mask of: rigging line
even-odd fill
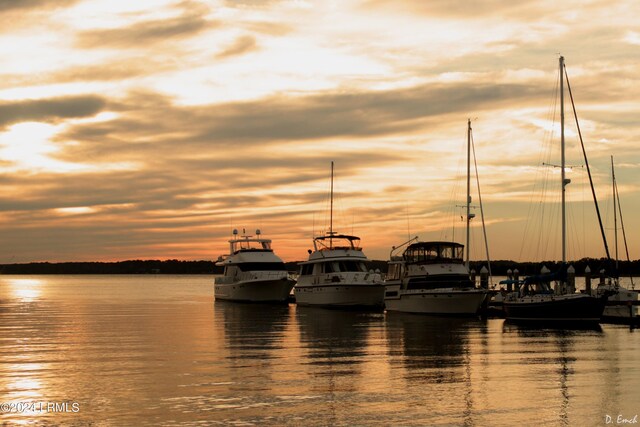
[[[528,250],[526,256],[536,258],[538,257],[543,237],[544,201],[548,187],[548,168],[536,168],[536,171],[530,196],[528,206],[522,241],[518,258],[522,259],[526,247]],[[552,127],[545,131],[543,142],[538,153],[538,165],[546,161],[550,162],[554,128]],[[546,119],[555,124],[557,110],[559,86],[559,79],[556,77],[554,87],[551,91],[551,95],[550,100],[546,114]],[[530,240],[536,242],[536,248],[532,254],[531,249],[533,245],[525,245]]]
[[[486,254],[487,258],[489,278],[493,277],[492,276],[488,242],[486,230],[484,213],[482,200],[481,195],[476,155],[475,150],[475,145],[473,137],[473,133],[471,131],[471,146],[473,154],[475,170],[477,186],[479,206],[480,206],[481,219],[485,245]]]
[[[620,222],[623,238],[624,245],[627,259],[630,262],[629,252],[627,242],[625,230],[623,222],[622,213],[619,194],[618,192],[617,181],[614,185],[615,189],[615,193],[617,198],[617,202],[619,213]],[[634,275],[630,274],[630,278],[632,287],[633,290],[635,287],[633,280],[633,276]]]
[[[574,101],[565,65],[564,72],[573,110],[574,116],[579,137],[587,171],[597,215],[607,259],[610,264],[611,259],[606,237],[605,231],[603,226],[594,186],[591,173],[585,148],[579,124]]]

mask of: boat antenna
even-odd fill
[[[601,217],[591,173],[582,136],[578,120],[574,101],[567,74],[565,68],[564,72],[571,101],[575,120],[578,134],[580,141],[584,159],[589,179],[592,194],[595,206],[599,224],[607,258],[610,263],[611,259],[604,228]],[[563,60],[562,56],[560,60]],[[561,73],[562,75],[562,68]]]

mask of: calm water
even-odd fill
[[[456,319],[397,314],[355,313],[290,306],[247,305],[213,302],[213,276],[0,276],[0,403],[4,403],[0,425],[92,425],[96,426],[181,425],[344,425],[589,426],[612,425],[640,414],[640,331],[623,326],[603,325],[600,330],[564,331],[522,329],[498,319]]]

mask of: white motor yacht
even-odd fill
[[[310,252],[308,261],[300,263],[300,270],[295,289],[295,296],[297,305],[351,308],[376,308],[381,309],[383,304],[384,284],[380,274],[368,271],[366,266],[367,258],[359,246],[360,238],[355,236],[331,233],[314,238],[314,250]]]
[[[234,238],[229,240],[230,248],[229,254],[220,257],[215,266],[224,266],[224,275],[215,279],[215,300],[222,300],[253,302],[286,302],[295,283],[288,273],[282,260],[275,255],[271,247],[271,239],[260,238],[260,230],[256,230],[256,237],[244,235],[239,237],[238,230],[233,230]]]
[[[440,315],[474,315],[478,313],[487,295],[487,290],[476,288],[463,261],[464,245],[458,243],[437,241],[420,242],[413,239],[392,250],[386,280],[384,303],[387,311],[392,311]],[[395,251],[408,244],[402,255],[393,255]]]

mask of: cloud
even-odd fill
[[[471,2],[463,0],[434,0],[424,1],[402,0],[366,0],[362,6],[366,9],[376,8],[399,13],[418,14],[436,18],[440,17],[475,20],[488,16],[495,18],[497,16],[508,17],[512,19],[522,19],[528,21],[539,19],[547,15],[551,9],[544,1],[534,0],[524,0],[516,2],[508,0],[482,0]]]
[[[144,156],[163,147],[177,147],[191,152],[227,147],[231,144],[253,145],[335,138],[360,138],[415,131],[425,126],[425,120],[459,111],[475,111],[492,106],[507,105],[516,101],[534,102],[540,95],[535,87],[526,85],[458,83],[449,85],[421,86],[404,89],[374,92],[331,93],[305,96],[275,96],[254,101],[195,106],[174,105],[169,97],[147,92],[134,93],[120,102],[112,101],[109,106],[123,115],[107,122],[71,125],[58,139],[76,141],[80,143],[68,149],[67,156],[100,157],[107,153],[129,159],[137,154]]]
[[[57,0],[52,2],[51,0],[0,0],[0,14],[7,11],[30,9],[48,9],[59,8],[76,3],[81,0]]]
[[[87,117],[92,116],[103,110],[106,104],[105,100],[99,96],[89,95],[33,100],[27,100],[4,102],[0,102],[0,129],[12,124],[20,122],[29,121],[56,122],[64,118]]]
[[[255,38],[251,36],[243,36],[236,39],[232,44],[216,55],[216,59],[224,59],[235,56],[241,55],[257,50],[258,46]]]
[[[138,49],[148,48],[149,44],[162,43],[167,43],[173,40],[178,40],[194,36],[204,30],[216,27],[218,23],[208,21],[199,14],[188,13],[171,19],[151,20],[142,21],[125,28],[120,27],[85,31],[78,34],[76,42],[77,47],[85,49],[103,48]]]

